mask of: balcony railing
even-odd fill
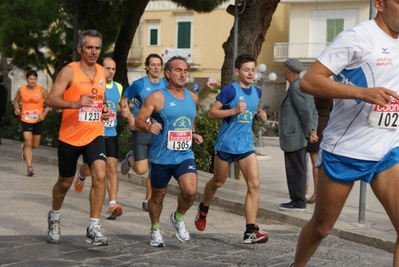
[[[179,56],[184,57],[189,65],[189,68],[193,69],[197,69],[200,66],[201,62],[201,50],[199,49],[194,48],[190,49],[185,49],[167,48],[163,48],[161,52],[162,57],[165,62],[174,56]]]
[[[282,62],[290,58],[297,58],[304,62],[312,62],[316,60],[316,59],[329,43],[275,43],[274,48],[274,62]]]

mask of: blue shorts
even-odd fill
[[[331,179],[338,182],[348,183],[358,181],[360,180],[370,184],[375,175],[386,170],[399,163],[399,146],[391,150],[379,161],[372,161],[362,160],[336,155],[320,149],[317,160],[316,167],[322,165],[325,173]]]
[[[196,165],[194,159],[188,159],[178,164],[172,164],[164,165],[160,164],[150,163],[150,173],[151,187],[159,189],[166,188],[172,176],[178,181],[178,178],[187,173],[193,173],[197,174],[197,170]]]
[[[219,151],[215,151],[215,154],[222,160],[229,163],[233,163],[234,162],[242,159],[247,157],[252,154],[256,152],[255,151],[251,151],[241,154],[233,154]]]

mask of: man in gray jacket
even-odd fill
[[[307,178],[307,171],[306,156],[308,143],[316,142],[318,138],[316,132],[318,120],[317,111],[315,107],[313,96],[301,92],[299,87],[300,79],[300,73],[304,68],[300,61],[296,59],[288,59],[285,63],[285,68],[284,72],[286,80],[290,83],[289,87],[279,109],[279,130],[280,148],[284,151],[284,155],[287,183],[291,202],[279,204],[279,210],[306,210],[305,190]]]

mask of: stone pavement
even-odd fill
[[[294,226],[301,226],[310,218],[313,211],[313,205],[308,205],[306,212],[283,212],[278,209],[278,204],[289,200],[285,178],[283,154],[279,148],[277,138],[263,138],[266,146],[260,149],[265,156],[259,161],[260,169],[261,192],[258,223],[263,231],[269,232],[270,238],[268,249],[263,249],[262,245],[248,247],[241,244],[243,226],[245,223],[242,215],[246,186],[243,181],[231,179],[218,191],[208,216],[208,227],[203,234],[193,229],[192,221],[195,216],[195,206],[188,212],[186,225],[191,231],[193,238],[189,245],[181,243],[169,236],[173,236],[173,231],[165,225],[167,249],[174,253],[163,255],[165,262],[156,257],[151,263],[148,252],[155,253],[148,245],[148,232],[137,232],[134,228],[141,229],[140,221],[144,220],[148,225],[148,214],[139,211],[144,194],[144,178],[130,173],[126,176],[120,175],[121,182],[119,199],[125,208],[138,211],[133,215],[126,212],[118,222],[126,221],[123,225],[111,226],[104,218],[101,223],[106,226],[107,236],[110,231],[113,236],[112,243],[127,254],[137,255],[136,263],[132,265],[132,258],[126,263],[119,257],[117,266],[187,266],[187,261],[184,265],[176,262],[182,252],[173,250],[177,248],[185,250],[201,247],[199,253],[213,252],[221,254],[214,258],[208,258],[209,262],[189,266],[286,266],[281,262],[288,262],[293,256],[297,235],[300,229]],[[25,176],[25,164],[20,160],[8,160],[6,167],[2,165],[3,187],[8,183],[17,186],[13,180],[4,178],[6,172],[18,177],[26,177],[18,192],[2,190],[2,207],[9,206],[6,199],[22,203],[16,207],[12,207],[13,220],[8,220],[1,210],[0,215],[0,264],[7,266],[24,266],[12,264],[13,253],[17,252],[10,249],[16,246],[22,248],[18,253],[20,258],[26,250],[27,256],[31,250],[47,251],[48,257],[45,265],[42,259],[36,262],[27,258],[27,266],[54,266],[49,259],[54,252],[60,253],[60,259],[72,253],[76,259],[82,253],[82,259],[87,259],[88,253],[94,256],[100,251],[109,253],[109,261],[112,256],[112,245],[106,249],[90,247],[89,251],[79,252],[83,244],[75,241],[82,238],[82,231],[86,226],[88,203],[87,198],[88,188],[85,188],[86,195],[69,192],[64,205],[63,222],[64,243],[70,244],[68,248],[60,246],[49,246],[43,243],[46,235],[41,235],[46,229],[36,229],[37,224],[44,225],[43,221],[51,201],[51,187],[55,181],[57,158],[55,149],[40,147],[34,151],[34,161],[44,163],[39,171],[32,179]],[[327,247],[321,247],[313,258],[321,260],[315,265],[334,266],[324,262],[326,255],[320,253],[328,251],[328,256],[336,260],[346,252],[341,246],[346,243],[345,239],[392,252],[396,235],[385,212],[368,187],[366,202],[366,224],[358,224],[358,212],[359,184],[356,184],[330,237],[325,240]],[[246,251],[249,257],[259,257],[259,252],[282,255],[279,261],[262,264],[263,259],[252,259],[247,262],[236,259],[236,264],[218,265],[225,257],[234,258],[235,253]],[[21,157],[20,143],[3,139],[0,151],[2,158],[6,155],[16,158]],[[380,260],[373,253],[368,253],[369,247],[358,244],[351,250],[354,254],[364,252],[360,255],[351,255],[366,262]],[[197,200],[200,200],[205,184],[210,177],[208,173],[200,172],[199,177]],[[176,202],[175,198],[171,197],[166,201],[161,224],[165,222]],[[26,208],[30,211],[28,218],[36,223],[32,230],[29,222],[23,221],[22,226],[12,223],[20,216],[26,216]],[[380,251],[386,261],[379,264],[363,264],[367,266],[389,266],[392,254]],[[178,193],[177,184],[172,178],[168,191],[172,195]],[[11,255],[7,254],[8,263],[1,253],[5,245],[12,251]],[[76,217],[76,211],[83,219],[78,222],[71,222],[70,217]],[[270,245],[274,239],[279,239],[279,249]],[[40,173],[50,174],[47,180],[40,179]],[[351,265],[348,260],[346,266],[358,266],[355,259]],[[69,266],[73,265],[67,261],[56,265]],[[28,238],[30,242],[25,247],[20,244]],[[225,219],[222,215],[230,211],[232,215]],[[223,240],[229,240],[224,248],[228,251],[223,251]],[[41,203],[44,199],[48,204],[44,209]],[[215,249],[215,244],[222,243],[222,248]],[[145,258],[147,263],[139,264],[140,260]],[[124,242],[130,242],[128,246],[120,246]],[[41,211],[40,216],[35,211],[38,207]],[[102,261],[101,266],[112,265]],[[42,189],[41,195],[33,193]],[[28,235],[31,231],[40,235]],[[370,255],[369,259],[365,259],[363,255]],[[26,193],[26,186],[32,190]],[[123,235],[127,230],[131,235]],[[308,191],[313,192],[311,185]],[[333,247],[335,252],[329,251]],[[126,187],[130,190],[121,190]],[[226,221],[225,225],[219,222]],[[236,236],[238,231],[241,237]],[[284,244],[281,240],[289,242]],[[17,194],[23,194],[23,198]],[[77,202],[71,204],[71,200]]]

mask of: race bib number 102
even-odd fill
[[[391,103],[384,106],[385,107],[380,107],[379,105],[375,105],[374,104],[373,109],[370,113],[368,120],[369,125],[374,127],[387,128],[398,128],[399,126],[399,113],[398,111],[399,107],[399,103],[392,103],[391,101]]]
[[[191,130],[185,130],[181,131],[168,131],[168,139],[167,148],[170,150],[178,150],[182,151],[187,150],[191,147],[192,143],[192,134]]]

